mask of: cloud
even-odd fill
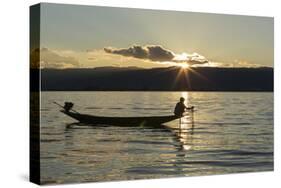
[[[256,68],[263,67],[262,65],[258,64],[251,63],[246,61],[240,60],[234,60],[231,62],[223,62],[209,61],[207,64],[203,65],[196,65],[196,67],[213,67],[230,68]]]
[[[203,64],[208,63],[208,60],[203,56],[196,53],[190,54],[185,53],[179,54],[177,54],[167,49],[166,49],[159,45],[148,45],[144,46],[134,45],[134,46],[127,48],[121,48],[105,47],[104,50],[107,53],[120,55],[128,57],[132,57],[140,59],[144,59],[149,60],[153,62],[167,62],[182,63],[186,63],[190,65],[199,64]]]
[[[42,49],[37,48],[32,51],[30,55],[31,63],[31,67],[34,68],[68,68],[79,67],[80,64],[79,64],[78,60],[71,56],[66,56],[62,55],[55,51],[47,48],[40,48]]]
[[[119,49],[113,48],[95,49],[80,51],[75,51],[67,49],[62,49],[38,48],[33,50],[30,55],[31,65],[32,68],[54,68],[58,69],[71,68],[90,68],[102,66],[132,66],[132,64],[142,67],[149,68],[156,67],[183,66],[187,64],[194,67],[228,67],[232,68],[239,67],[247,67],[251,68],[256,67],[261,67],[261,65],[256,64],[243,60],[235,60],[226,62],[222,62],[214,60],[208,60],[203,56],[197,53],[190,54],[186,53],[177,54],[158,45],[150,45],[148,46],[133,46],[129,48]]]
[[[30,54],[30,67],[33,68],[40,68],[40,50],[41,49],[37,48],[33,50],[32,50]]]

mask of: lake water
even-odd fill
[[[232,173],[246,172],[269,171],[273,170],[273,93],[237,92],[42,92],[41,99],[41,180],[43,184],[84,182],[92,181],[127,180],[137,179],[191,176]],[[135,116],[168,115],[172,114],[175,105],[181,96],[187,98],[187,104],[194,105],[196,110],[193,115],[193,122],[190,114],[182,119],[181,129],[179,130],[179,120],[171,121],[161,128],[128,127],[75,125],[76,121],[59,112],[58,106],[54,105],[53,100],[62,104],[66,101],[75,102],[74,109],[82,113],[105,116]]]

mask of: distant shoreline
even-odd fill
[[[136,91],[130,90],[42,90],[39,92],[160,92],[158,93],[163,92],[204,92],[215,93],[219,92],[224,93],[222,92],[237,93],[274,93],[274,91],[150,91],[134,90]]]
[[[40,70],[30,69],[30,75],[34,74],[41,77],[41,91],[145,91],[154,92],[152,91],[165,92],[185,91],[204,92],[274,92],[274,81],[273,77],[275,69],[266,67],[260,68],[228,68],[206,67],[198,67],[190,69],[183,69],[176,67],[144,69],[140,69],[136,67],[99,67],[92,69],[41,69]],[[38,86],[39,82],[31,81],[32,86]]]
[[[218,93],[226,93],[224,92],[233,93],[274,93],[274,91],[245,91],[247,90],[241,91],[209,91],[189,91],[185,90],[181,91],[154,91],[156,90],[152,91],[136,90],[42,90],[39,92],[160,92],[158,93],[165,92],[201,92]]]

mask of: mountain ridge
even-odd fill
[[[41,69],[41,86],[42,91],[273,91],[273,68],[269,67],[249,68],[233,68],[211,67],[196,67],[189,69],[187,69],[185,73],[180,67],[163,67],[147,69],[136,67],[97,67],[99,68],[82,69],[84,68],[74,69]],[[32,73],[38,71],[34,69],[30,72]]]

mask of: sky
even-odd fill
[[[61,68],[70,68],[75,67],[88,68],[104,66],[117,66],[122,67],[133,66],[147,68],[179,65],[180,66],[211,66],[234,67],[249,67],[264,66],[273,67],[274,59],[274,20],[270,17],[263,17],[228,15],[172,11],[119,8],[88,6],[70,5],[50,4],[42,3],[41,12],[40,62],[42,67]]]

